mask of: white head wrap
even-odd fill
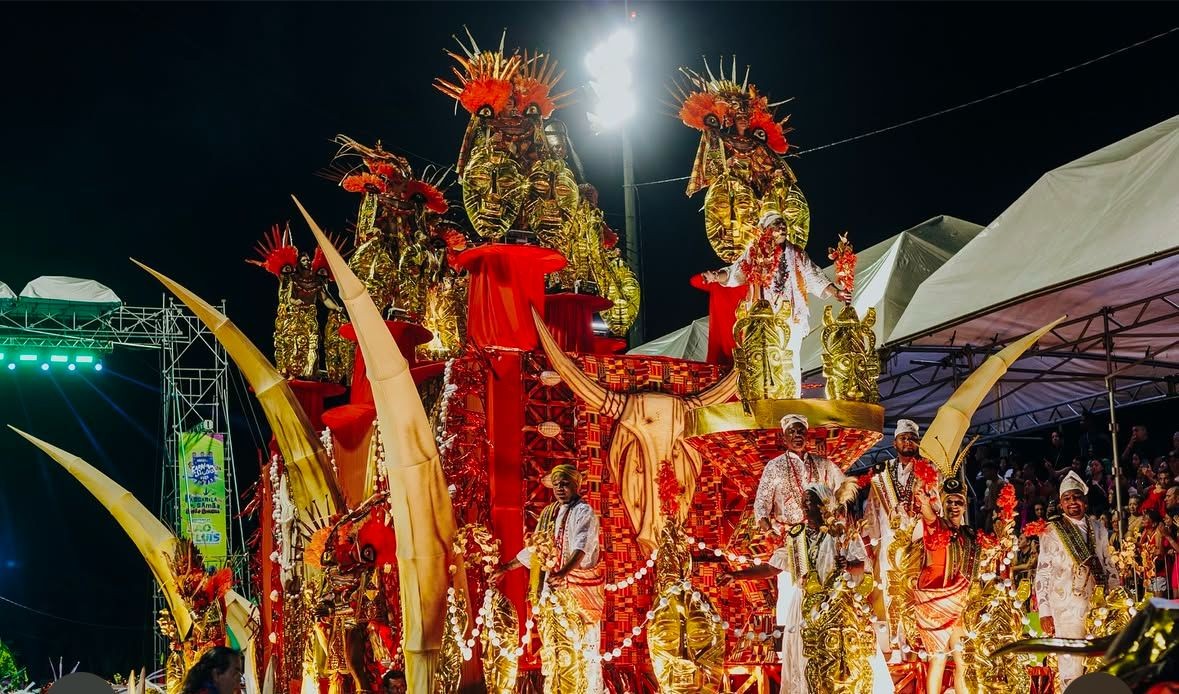
[[[787,414],[780,419],[780,427],[784,430],[793,423],[800,423],[809,429],[809,421],[805,416],[798,414]]]
[[[772,225],[776,220],[783,219],[782,215],[778,212],[774,211],[768,211],[759,218],[758,224],[759,228],[764,229]]]
[[[919,435],[919,427],[913,420],[907,419],[898,419],[895,426],[894,437],[907,433],[915,436]]]
[[[1083,495],[1087,495],[1088,491],[1088,487],[1079,475],[1074,471],[1070,471],[1060,483],[1059,492],[1059,497],[1070,491],[1078,491]]]

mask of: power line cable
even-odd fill
[[[150,627],[137,627],[103,624],[79,620],[63,617],[30,607],[0,595],[0,600],[16,607],[42,616],[60,621],[79,625],[106,629],[132,631],[143,631],[150,630]]]
[[[791,156],[799,156],[867,138],[963,109],[1032,86],[1090,65],[1165,37],[1179,31],[1179,27],[1173,27],[1167,30],[1136,42],[1044,76],[1024,82],[1015,86],[954,106],[892,125],[870,131],[822,145],[798,151]],[[657,185],[688,180],[690,175],[653,181],[636,183],[634,187]]]

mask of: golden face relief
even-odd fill
[[[525,213],[530,229],[539,232],[558,230],[575,212],[579,199],[579,193],[576,181],[572,173],[563,161],[556,159],[537,160],[528,176],[529,192]]]
[[[480,236],[493,240],[502,239],[514,222],[529,191],[529,182],[522,174],[517,163],[503,153],[483,144],[474,148],[461,178],[464,206],[473,227]]]

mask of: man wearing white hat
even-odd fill
[[[898,531],[906,529],[911,533],[920,514],[920,502],[914,491],[917,481],[913,466],[919,457],[919,427],[913,420],[899,419],[895,425],[893,447],[898,456],[877,466],[872,473],[869,493],[864,512],[866,541],[873,549],[874,563],[872,570],[881,587],[886,607],[892,603],[888,588],[890,565],[888,549]],[[905,641],[905,635],[900,632],[901,624],[888,624],[888,639],[895,644],[897,656]],[[885,643],[881,649],[890,650]]]
[[[761,287],[764,296],[777,310],[784,302],[790,306],[790,333],[788,348],[793,353],[792,372],[796,391],[793,397],[801,397],[801,360],[800,349],[803,339],[809,331],[809,315],[806,294],[823,297],[834,297],[843,303],[851,302],[851,293],[838,287],[827,278],[819,267],[808,257],[803,249],[788,240],[788,225],[781,214],[771,211],[763,214],[758,223],[763,237],[752,242],[732,265],[722,269],[703,273],[702,277],[705,283],[719,282],[724,286],[735,287],[758,282],[757,278],[751,276],[754,266],[773,269],[771,276],[761,281],[768,281],[768,286]],[[765,234],[770,234],[774,249],[781,249],[776,259],[753,257],[765,251]]]
[[[811,484],[822,484],[834,490],[841,503],[855,496],[857,490],[854,480],[848,480],[842,471],[833,461],[808,450],[807,437],[809,422],[804,415],[788,414],[780,419],[786,451],[766,463],[761,475],[753,508],[755,521],[762,530],[781,532],[805,521],[805,489]]]
[[[1090,601],[1097,584],[1113,588],[1117,583],[1117,575],[1109,557],[1107,532],[1100,522],[1086,516],[1086,496],[1089,488],[1075,472],[1071,471],[1060,483],[1059,502],[1062,516],[1052,520],[1042,535],[1034,583],[1034,589],[1038,604],[1041,627],[1046,634],[1066,638],[1084,638],[1086,634],[1085,622],[1090,608]],[[1083,673],[1083,657],[1061,655],[1058,659],[1057,691],[1063,692],[1069,684]]]

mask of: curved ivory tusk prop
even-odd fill
[[[358,339],[372,387],[385,457],[384,465],[389,482],[389,500],[397,542],[407,683],[411,692],[432,692],[437,655],[441,645],[447,607],[449,551],[456,531],[451,501],[442,471],[439,452],[429,422],[409,368],[365,288],[303,206],[292,196],[320,245],[334,277]]]
[[[162,590],[170,612],[182,638],[188,638],[193,623],[190,609],[179,593],[169,562],[180,542],[173,533],[129,492],[81,458],[9,425],[11,429],[35,445],[74,476],[112,515],[137,547]],[[226,593],[226,627],[243,651],[243,661],[246,667],[247,694],[257,694],[256,674],[254,666],[254,632],[258,622],[256,606],[235,591],[231,590]]]
[[[549,332],[539,312],[533,306],[532,311],[534,321],[543,350],[549,358],[550,365],[559,375],[577,397],[586,402],[590,409],[597,411],[603,409],[607,399],[608,391],[583,372],[563,351]]]
[[[920,451],[946,476],[954,476],[957,472],[955,464],[962,440],[969,427],[973,415],[995,383],[1005,374],[1009,366],[1017,360],[1045,334],[1068,316],[1062,316],[1051,323],[1013,342],[999,352],[985,360],[956,390],[944,404],[940,406],[934,419],[921,439]]]
[[[253,389],[284,458],[289,475],[292,499],[302,519],[313,518],[317,510],[325,519],[345,509],[341,493],[330,470],[328,456],[288,383],[251,341],[226,316],[182,285],[132,258],[134,263],[155,277],[190,309],[211,331],[241,371]]]
[[[26,439],[56,461],[80,482],[112,515],[140,552],[162,590],[172,617],[182,638],[188,638],[193,622],[191,612],[181,596],[169,562],[180,544],[174,534],[129,492],[81,458],[9,425],[12,430]]]

